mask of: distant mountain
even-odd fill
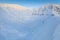
[[[11,8],[19,10],[27,10],[28,8],[15,4],[0,4],[0,7],[4,7],[8,9],[9,8]]]
[[[39,8],[34,9],[34,15],[41,15],[39,16],[46,15],[46,16],[49,15],[55,16],[53,15],[58,16],[60,16],[60,5],[56,4],[46,4],[48,5],[43,5]],[[47,12],[51,12],[52,13],[47,13]]]

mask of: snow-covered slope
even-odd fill
[[[19,5],[16,5],[16,4],[0,4],[0,37],[1,39],[0,40],[59,40],[59,38],[57,38],[57,36],[60,37],[60,36],[58,36],[58,35],[60,35],[59,33],[60,31],[58,31],[60,27],[60,5],[57,4],[47,4],[47,5],[43,5],[43,6],[41,6],[40,8],[37,8],[37,9],[30,9],[30,8],[27,8]],[[57,31],[58,31],[58,32]],[[55,34],[56,34],[56,35]]]
[[[24,22],[31,19],[32,17],[32,9],[27,8],[19,5],[11,4],[0,4],[0,13],[1,17],[0,15],[1,20],[4,20],[12,22]]]

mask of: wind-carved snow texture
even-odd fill
[[[53,4],[43,5],[42,7],[35,9],[24,8],[22,7],[21,9],[14,6],[11,5],[13,4],[7,4],[3,5],[2,3],[2,7],[0,4],[0,40],[60,40],[60,28],[59,30],[60,26],[60,5]],[[8,6],[10,5],[13,7]],[[17,6],[17,5],[16,4],[16,6]],[[7,6],[7,7],[6,8],[6,6]]]

